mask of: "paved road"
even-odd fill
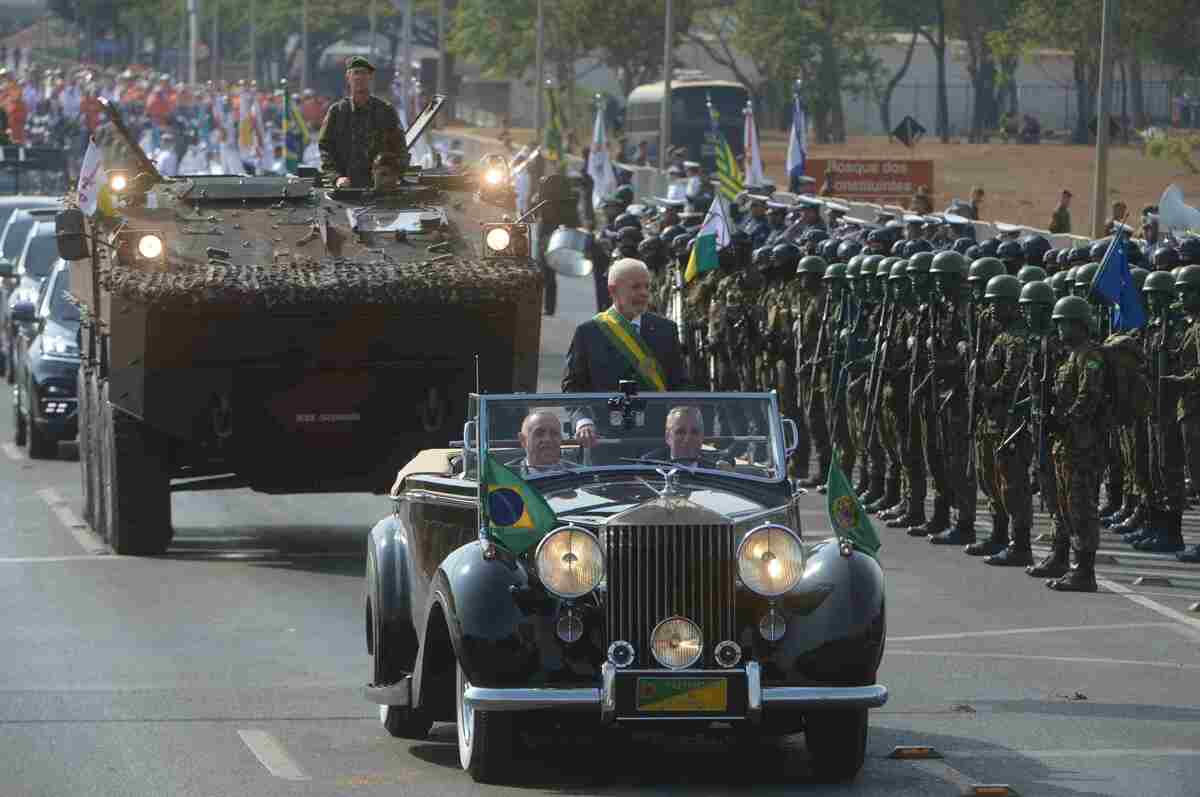
[[[526,786],[507,790],[476,788],[458,768],[453,726],[437,725],[428,741],[410,744],[389,738],[357,691],[367,677],[361,606],[362,551],[368,525],[390,509],[385,498],[355,495],[275,497],[239,491],[175,494],[176,543],[164,559],[132,559],[108,555],[80,522],[79,468],[65,445],[59,461],[30,463],[7,445],[0,459],[0,702],[0,795],[180,795],[202,797],[257,795],[555,793],[791,794],[958,795],[970,784],[1008,783],[1021,795],[1195,795],[1200,768],[1200,617],[1187,607],[1200,599],[1200,571],[1154,559],[1122,558],[1104,566],[1105,590],[1097,595],[1056,595],[1020,572],[998,571],[919,540],[888,533],[881,556],[888,578],[890,634],[881,680],[891,688],[892,701],[873,715],[866,768],[853,786],[833,788],[810,783],[802,736],[765,746],[758,756],[734,755],[718,739],[555,742],[525,765]],[[575,320],[590,313],[590,282],[562,280],[562,317],[546,323],[543,387],[556,385],[561,355]],[[895,745],[930,745],[946,756],[939,761],[899,761],[886,757]],[[805,499],[809,534],[827,528],[819,495]],[[1133,586],[1134,578],[1167,572],[1175,579],[1171,586]],[[0,412],[0,440],[11,440],[10,414]]]

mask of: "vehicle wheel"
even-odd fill
[[[470,685],[461,666],[457,664],[456,717],[458,745],[461,765],[476,782],[494,784],[505,783],[513,760],[513,724],[511,715],[504,712],[491,712],[476,710],[467,705],[464,700],[465,691]]]
[[[102,392],[98,373],[93,371],[88,380],[89,404],[86,425],[89,442],[89,453],[91,486],[93,509],[92,529],[104,539],[108,540],[106,481],[105,469],[107,461],[107,454],[101,409]]]
[[[106,473],[105,511],[109,542],[117,554],[143,556],[165,554],[172,537],[169,475],[167,471],[165,439],[141,422],[115,409],[108,398],[109,384],[105,384],[100,410],[103,418]]]
[[[367,612],[370,624],[373,684],[382,685],[394,683],[408,674],[398,670],[388,658],[388,639],[383,627],[382,615],[374,609],[381,605],[378,594],[377,566],[374,552],[368,552],[366,572]],[[421,740],[426,738],[432,726],[432,721],[425,713],[406,706],[391,706],[379,705],[380,721],[392,737]]]
[[[77,393],[78,443],[83,505],[84,521],[95,528],[94,496],[92,489],[92,477],[89,457],[91,449],[89,436],[90,428],[87,415],[90,405],[88,375],[81,364],[77,379]]]
[[[50,436],[40,428],[32,416],[32,398],[34,394],[31,389],[27,394],[30,398],[31,411],[29,416],[26,420],[30,459],[52,459],[57,457],[58,449],[58,441]]]
[[[807,716],[805,733],[806,743],[812,760],[811,767],[818,779],[828,782],[839,782],[854,779],[864,764],[868,722],[866,709],[848,709],[810,712]]]

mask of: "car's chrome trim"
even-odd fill
[[[883,706],[888,701],[888,690],[883,684],[857,687],[794,687],[790,686],[766,687],[762,688],[762,703],[764,708],[768,713],[773,707],[802,708],[875,708]]]
[[[393,706],[408,706],[411,702],[411,676],[407,676],[403,681],[384,686],[367,685],[363,689],[363,694],[367,701],[380,705]]]
[[[601,669],[602,678],[601,701],[601,720],[603,724],[610,724],[616,716],[616,693],[615,686],[617,667],[611,662],[603,662]]]
[[[464,695],[464,701],[476,709],[484,711],[525,711],[545,709],[562,709],[600,707],[602,699],[602,690],[598,688],[489,688],[470,685]]]
[[[745,665],[745,671],[747,679],[747,719],[753,722],[757,722],[761,719],[762,707],[761,666],[757,661],[748,661]]]
[[[424,503],[452,504],[467,508],[476,508],[478,504],[478,498],[465,498],[459,495],[415,489],[407,489],[396,495],[395,499],[406,499]]]

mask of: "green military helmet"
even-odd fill
[[[1170,272],[1173,278],[1177,279],[1182,270],[1186,266],[1175,266]]]
[[[1200,288],[1200,265],[1189,265],[1182,268],[1176,278],[1176,288],[1180,290],[1189,287]]]
[[[1082,297],[1074,296],[1067,296],[1058,300],[1054,306],[1052,320],[1056,321],[1065,320],[1073,320],[1089,324],[1091,319],[1092,311],[1091,306]]]
[[[1158,293],[1173,294],[1175,291],[1176,279],[1171,272],[1163,271],[1155,271],[1146,276],[1142,289],[1144,293]]]
[[[908,279],[908,261],[903,259],[896,259],[896,262],[892,265],[889,276],[889,281],[893,280]]]
[[[1052,275],[1048,281],[1047,281],[1057,298],[1061,298],[1068,295],[1068,271],[1059,271]]]
[[[861,256],[854,256],[849,262],[844,264],[844,274],[845,278],[850,280],[855,281],[859,278],[861,271]]]
[[[832,282],[845,283],[847,280],[847,264],[841,263],[835,263],[828,266],[825,270],[823,277],[823,281]]]
[[[1017,278],[1022,285],[1036,281],[1044,281],[1047,277],[1045,270],[1042,267],[1034,265],[1026,265],[1018,271]]]
[[[1071,288],[1075,283],[1075,276],[1078,270],[1079,266],[1072,266],[1066,270],[1066,285],[1069,292]]]
[[[1004,263],[996,257],[980,257],[970,264],[967,281],[972,284],[980,283],[985,286],[994,277],[1001,274],[1007,273]]]
[[[1146,278],[1150,272],[1146,269],[1139,267],[1131,268],[1131,276],[1133,283],[1139,294],[1142,292]]]
[[[1090,293],[1092,284],[1100,267],[1100,263],[1089,263],[1076,268],[1073,283],[1074,288],[1073,293],[1086,298]]]
[[[1008,274],[1003,274],[992,277],[987,283],[984,296],[987,300],[996,301],[1006,300],[1015,302],[1020,298],[1022,287],[1018,278]]]
[[[877,255],[870,255],[862,257],[859,268],[861,277],[875,277],[877,273],[877,267],[878,263],[882,258]]]
[[[814,255],[808,255],[801,259],[798,265],[796,273],[801,274],[811,273],[823,277],[828,267],[826,262],[822,257]]]
[[[961,277],[967,276],[968,267],[965,257],[959,252],[952,250],[943,250],[932,257],[930,272],[936,274],[952,274]]]
[[[1050,284],[1046,281],[1040,280],[1034,280],[1023,285],[1020,290],[1019,303],[1023,305],[1030,304],[1036,304],[1048,306],[1053,306],[1058,298]]]
[[[907,260],[907,267],[906,271],[910,274],[919,273],[917,274],[929,273],[934,256],[932,252],[917,252]]]
[[[890,278],[893,266],[901,259],[897,257],[888,256],[881,259],[877,266],[876,275],[881,279],[886,279]]]

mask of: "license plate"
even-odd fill
[[[724,678],[696,678],[638,677],[637,683],[636,709],[643,712],[722,712],[728,709],[728,680]]]

